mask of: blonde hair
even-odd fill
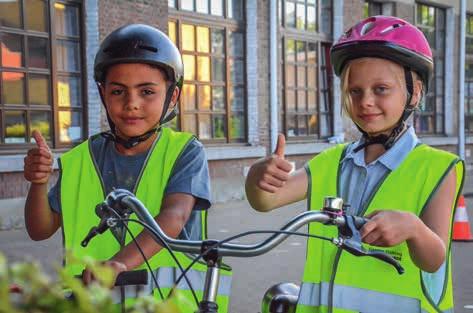
[[[360,58],[349,61],[345,67],[344,67],[340,76],[341,83],[340,87],[342,96],[342,109],[345,114],[352,119],[351,110],[353,105],[349,89],[349,79],[351,68],[354,62],[362,60],[367,58]],[[411,71],[413,78],[413,83],[420,81],[422,85],[421,90],[421,95],[415,106],[419,107],[424,97],[424,84],[421,79],[419,75],[415,72]],[[406,99],[408,95],[404,74],[399,75],[393,70],[392,72],[396,77],[397,80],[402,87],[406,94]],[[394,64],[401,67],[403,66],[398,63],[391,61]]]

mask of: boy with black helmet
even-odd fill
[[[176,116],[175,109],[183,82],[183,66],[180,52],[169,38],[155,27],[139,24],[133,24],[119,28],[108,35],[102,43],[95,59],[94,74],[110,126],[110,131],[95,135],[60,157],[60,178],[48,194],[47,185],[52,168],[52,156],[47,144],[39,132],[32,133],[38,146],[28,151],[25,161],[25,178],[32,183],[25,206],[25,219],[28,232],[32,240],[42,240],[51,236],[62,225],[64,236],[64,247],[79,256],[88,256],[104,261],[113,267],[116,273],[141,267],[145,268],[142,256],[124,229],[106,232],[89,243],[86,249],[79,245],[90,229],[98,223],[99,219],[94,212],[94,207],[114,188],[124,188],[136,194],[168,235],[190,239],[199,239],[205,235],[205,210],[210,207],[210,192],[208,166],[202,144],[191,134],[172,130],[161,126]],[[152,268],[157,272],[159,289],[153,292],[158,296],[167,296],[174,281],[177,266],[167,251],[157,244],[141,226],[131,224],[127,225],[135,235],[139,233],[137,240]],[[91,272],[78,265],[71,265],[66,255],[65,266],[73,274],[83,274],[84,281],[89,282],[92,278]],[[190,277],[205,278],[205,268],[196,264]],[[190,280],[192,288],[198,291],[202,286],[203,279]],[[184,267],[192,261],[183,254],[176,253],[179,260]],[[228,298],[218,297],[219,306],[225,311]],[[193,302],[189,286],[184,284],[182,292]],[[188,312],[193,312],[195,308],[190,307]]]

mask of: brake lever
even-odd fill
[[[354,216],[344,216],[345,220],[345,226],[339,226],[339,234],[340,236],[336,243],[340,247],[351,254],[357,256],[370,256],[385,262],[395,267],[397,271],[400,275],[404,273],[404,269],[399,262],[389,255],[385,253],[378,251],[368,251],[364,249],[361,243],[361,235],[357,228],[355,225],[360,223],[357,219],[356,221]]]

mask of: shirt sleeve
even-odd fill
[[[173,171],[169,180],[165,191],[165,195],[173,193],[185,193],[190,194],[196,198],[196,203],[193,210],[206,210],[211,206],[210,197],[211,199],[210,182],[208,163],[203,146],[198,140],[194,138],[187,145],[184,150],[176,161]]]
[[[48,199],[49,205],[53,212],[60,214],[61,214],[60,197],[59,188],[60,190],[60,181],[61,175],[59,175],[59,177],[57,181],[53,187],[48,191]]]

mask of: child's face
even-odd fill
[[[404,80],[404,71],[402,67],[395,63],[384,59],[374,58],[362,58],[352,61],[347,84],[347,90],[351,99],[351,105],[349,109],[349,113],[354,123],[370,135],[389,134],[397,124],[403,112],[407,96]]]
[[[167,89],[167,83],[165,75],[162,71],[147,64],[132,63],[112,65],[108,70],[105,83],[101,88],[105,103],[109,116],[115,125],[115,129],[117,134],[125,139],[131,137],[141,135],[153,128],[156,127],[161,117]]]

